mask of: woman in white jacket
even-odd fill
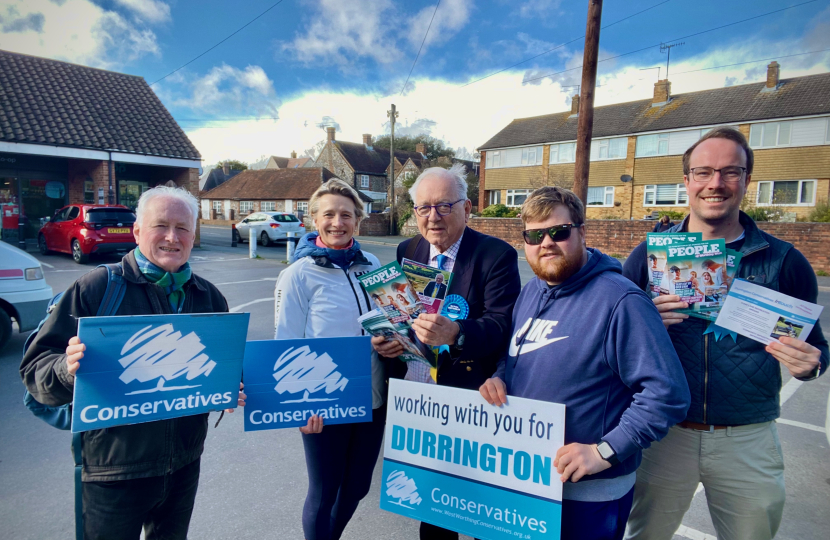
[[[364,216],[360,199],[356,191],[340,180],[331,179],[320,187],[310,199],[309,210],[318,232],[307,233],[299,242],[291,265],[280,273],[275,289],[275,339],[283,339],[360,336],[365,334],[357,320],[359,316],[373,309],[373,304],[356,277],[381,267],[375,255],[362,251],[353,236],[356,226]],[[385,422],[385,371],[383,362],[373,350],[371,356],[373,404],[372,422],[364,423],[329,425],[323,429],[323,419],[316,416],[310,418],[306,426],[301,428],[309,480],[309,488],[303,511],[302,522],[306,540],[334,540],[339,538],[361,500],[368,492],[382,441]]]

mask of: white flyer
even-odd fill
[[[735,279],[715,324],[761,343],[768,344],[782,336],[790,337],[805,341],[823,310],[822,306],[803,301],[741,279]]]

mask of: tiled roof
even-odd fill
[[[268,165],[273,161],[279,169],[295,168],[299,168],[305,166],[311,159],[307,157],[295,158],[289,158],[277,156],[271,156],[268,161]]]
[[[326,168],[298,168],[296,169],[270,169],[248,170],[242,171],[226,182],[202,195],[202,199],[264,200],[277,200],[286,199],[307,200],[327,180],[335,176]]]
[[[389,166],[390,156],[390,150],[387,148],[375,147],[368,147],[361,143],[355,143],[339,141],[335,141],[335,145],[339,148],[356,173],[367,173],[379,175],[385,175]],[[412,159],[415,164],[420,168],[424,158],[420,153],[400,150],[395,150],[395,156],[402,166],[408,159]]]
[[[199,186],[200,191],[208,191],[217,187],[243,171],[233,169],[229,170],[229,174],[225,175],[223,168],[214,168],[201,178]]]
[[[199,160],[200,154],[143,78],[0,50],[0,141],[51,145]]]
[[[772,91],[763,91],[765,83],[741,85],[676,95],[665,105],[652,107],[652,99],[597,107],[594,113],[593,138],[711,125],[766,120],[830,113],[830,73],[781,80],[778,88]],[[494,148],[575,140],[577,135],[577,117],[566,112],[515,120],[479,148],[483,150]]]

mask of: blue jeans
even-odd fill
[[[320,434],[302,435],[309,480],[308,494],[303,509],[302,523],[306,540],[338,540],[361,500],[368,494],[383,438],[386,415],[386,406],[373,410],[372,422],[349,424],[325,425]]]
[[[616,500],[603,502],[587,502],[567,500],[563,500],[562,509],[562,517],[561,540],[622,540],[633,499],[634,487],[628,493],[621,498]]]
[[[143,525],[146,540],[186,540],[198,485],[200,469],[200,458],[169,475],[109,482],[83,482],[84,540],[139,540]]]

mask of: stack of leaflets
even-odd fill
[[[405,361],[419,361],[427,364],[431,367],[436,367],[425,358],[413,341],[408,336],[408,330],[402,332],[396,329],[387,317],[384,311],[379,308],[371,311],[360,317],[358,321],[366,331],[368,333],[374,336],[382,337],[389,341],[398,341],[403,346],[404,352],[398,357]]]
[[[648,292],[652,298],[662,295],[669,294],[668,281],[667,250],[669,246],[686,243],[699,242],[702,238],[701,233],[647,233],[647,244]]]
[[[402,268],[412,287],[417,294],[427,313],[432,314],[439,314],[451,282],[452,272],[440,270],[405,258],[402,261]]]

